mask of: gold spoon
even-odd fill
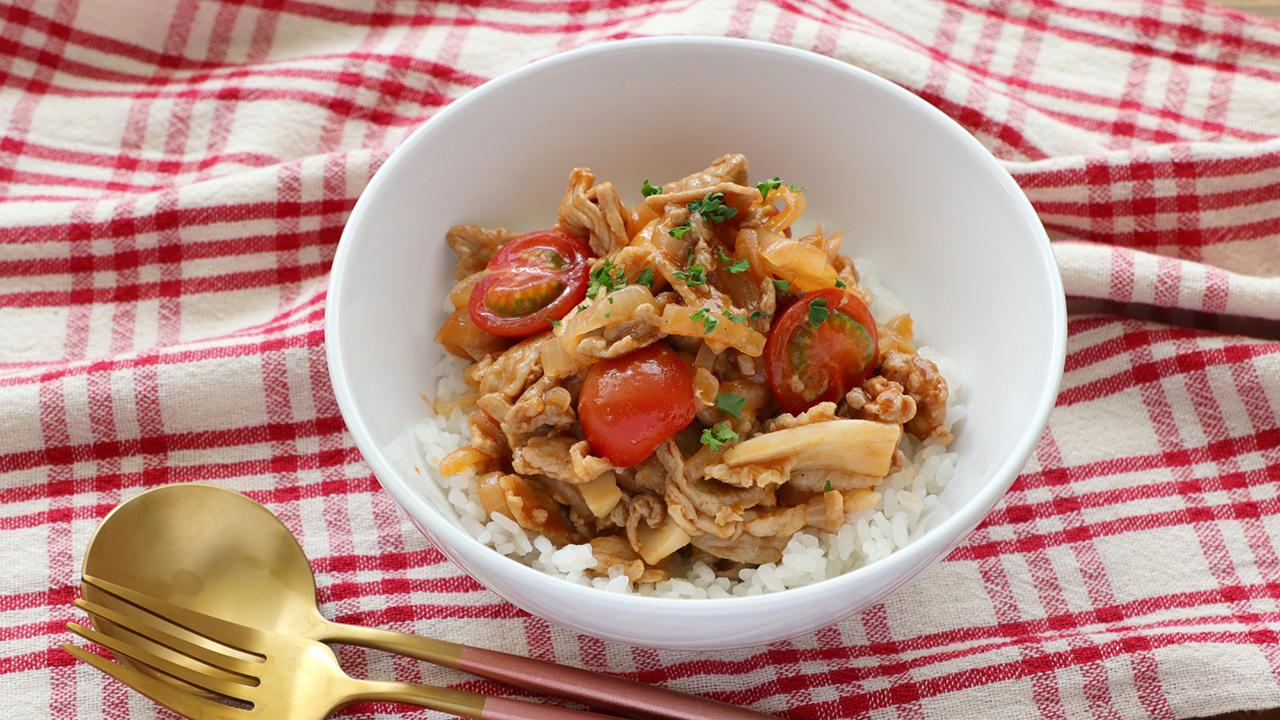
[[[144,492],[118,506],[103,520],[86,549],[83,573],[204,614],[254,628],[323,642],[355,644],[401,654],[551,695],[577,700],[591,706],[642,717],[670,720],[765,720],[771,716],[658,687],[520,656],[424,637],[331,622],[318,613],[314,578],[308,560],[288,529],[263,506],[238,493],[208,485],[174,484]],[[84,599],[111,607],[119,601],[90,584],[81,585]],[[94,623],[102,633],[123,639],[129,632],[99,618]]]

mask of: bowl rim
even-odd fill
[[[1045,230],[1028,198],[991,152],[957,122],[910,91],[867,70],[818,53],[755,40],[695,35],[654,37],[609,41],[551,55],[497,76],[447,105],[412,132],[387,158],[360,195],[347,220],[335,252],[328,283],[324,325],[330,381],[341,413],[357,447],[381,484],[413,519],[432,528],[428,539],[462,552],[459,543],[490,554],[497,563],[486,563],[500,574],[508,569],[512,580],[541,597],[559,594],[588,603],[615,603],[623,607],[715,614],[731,609],[739,611],[836,593],[874,573],[891,572],[895,566],[923,568],[968,535],[1006,493],[1040,439],[1056,400],[1064,369],[1066,349],[1066,302],[1057,263]],[[342,304],[347,262],[371,200],[391,174],[387,170],[407,162],[413,148],[423,143],[442,122],[482,97],[543,71],[600,55],[641,49],[690,46],[753,51],[825,66],[885,90],[941,126],[941,130],[986,164],[1028,227],[1039,253],[1039,269],[1045,277],[1053,324],[1049,364],[1033,414],[1010,454],[987,475],[984,485],[934,527],[905,546],[876,561],[808,585],[759,595],[701,599],[671,598],[609,592],[569,582],[536,569],[484,545],[433,507],[386,457],[361,418],[346,376],[337,308]],[[469,568],[457,563],[463,572],[471,575]]]

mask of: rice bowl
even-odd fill
[[[823,626],[880,600],[959,543],[999,500],[1029,456],[1056,398],[1065,350],[1065,307],[1052,251],[1033,210],[1011,178],[981,145],[942,113],[893,84],[831,58],[754,42],[701,38],[663,38],[612,43],[557,55],[486,84],[437,114],[392,154],[360,197],[337,247],[326,306],[326,351],[336,399],[356,444],[384,489],[443,554],[483,585],[532,614],[588,634],[640,646],[704,650],[769,643]],[[961,376],[965,409],[954,446],[955,470],[932,511],[908,535],[909,542],[881,559],[820,582],[753,596],[689,600],[600,591],[556,578],[496,552],[464,529],[447,495],[433,478],[404,470],[417,448],[403,441],[428,412],[420,396],[436,396],[443,353],[432,339],[453,261],[437,241],[451,223],[477,217],[516,227],[537,226],[542,209],[556,200],[566,159],[588,162],[615,178],[678,172],[710,148],[741,148],[761,167],[811,184],[814,213],[837,226],[858,229],[856,252],[876,262],[886,284],[907,301],[927,341],[952,359]],[[721,91],[717,102],[689,104],[676,134],[611,99],[617,86],[655,95],[677,71],[689,83],[712,83]],[[592,123],[563,114],[563,107],[578,104],[596,108]],[[771,87],[773,104],[751,101],[760,86]],[[806,133],[794,133],[796,116],[805,118]]]

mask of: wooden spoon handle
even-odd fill
[[[652,685],[539,660],[440,640],[366,627],[332,624],[326,628],[322,640],[371,647],[431,662],[548,695],[579,701],[589,706],[634,717],[662,720],[778,720],[772,716]]]

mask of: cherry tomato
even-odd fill
[[[696,414],[692,372],[682,359],[665,344],[656,343],[618,358],[600,361],[590,366],[584,379],[578,406],[578,417],[593,453],[606,458],[618,468],[633,465],[645,459],[662,443],[687,426]]]
[[[765,346],[766,376],[771,390],[779,403],[789,413],[800,413],[822,401],[838,401],[849,390],[866,380],[876,366],[878,358],[878,340],[875,322],[865,304],[852,294],[836,287],[808,293],[789,306],[774,323]]]
[[[467,306],[472,322],[486,332],[503,337],[523,337],[547,330],[552,320],[560,319],[585,296],[588,280],[590,251],[586,240],[554,230],[531,232],[507,243],[494,254],[487,266],[487,274],[476,282]]]

